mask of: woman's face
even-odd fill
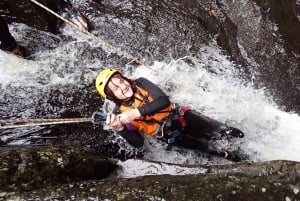
[[[109,89],[113,92],[114,95],[117,99],[122,100],[129,98],[133,96],[133,91],[129,82],[121,77],[121,75],[117,74],[110,79],[110,80],[108,84]]]

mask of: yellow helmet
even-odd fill
[[[109,81],[111,77],[117,73],[119,73],[120,72],[114,69],[110,68],[109,69],[105,69],[103,70],[97,75],[95,83],[96,87],[96,88],[98,92],[102,97],[107,98],[107,94],[105,92],[105,88]]]

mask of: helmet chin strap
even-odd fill
[[[133,97],[129,97],[127,98],[122,101],[126,102],[130,101],[132,98]]]

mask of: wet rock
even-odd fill
[[[299,2],[295,1],[286,1],[288,0],[278,2],[274,0],[269,0],[264,2],[254,0],[261,8],[262,13],[265,18],[270,17],[278,26],[278,30],[282,35],[286,47],[285,49],[289,52],[294,52],[300,54],[300,37],[299,39],[300,29],[299,30],[300,25],[299,16],[300,12],[299,10],[300,6]]]
[[[83,147],[59,146],[33,146],[35,147],[26,146],[24,147],[0,147],[0,158],[1,162],[0,169],[0,189],[5,190],[12,190],[16,189],[21,190],[27,190],[39,188],[53,184],[64,183],[74,181],[107,178],[117,167],[117,165],[99,153]]]
[[[250,0],[248,1],[225,1],[221,9],[238,29],[236,37],[240,51],[243,53],[243,57],[248,61],[247,65],[255,85],[259,88],[265,87],[267,94],[274,97],[275,102],[282,107],[283,110],[300,112],[300,93],[296,86],[299,86],[300,60],[299,53],[299,36],[300,24],[297,16],[299,16],[299,6],[296,0],[288,1],[284,1],[279,3],[272,0],[262,1]]]
[[[40,30],[48,31],[53,33],[57,33],[58,29],[58,21],[56,17],[51,14],[47,11],[41,8],[35,4],[30,1],[8,0],[2,0],[0,3],[0,14],[4,16],[6,19],[8,23],[14,22],[23,23],[36,28]],[[39,2],[44,5],[55,11],[57,11],[56,7],[55,6],[52,2],[51,0],[40,0],[37,2]]]
[[[207,167],[206,168],[214,171],[206,171],[205,173],[196,175],[186,175],[178,176],[164,175],[148,176],[126,179],[119,178],[117,179],[113,178],[90,181],[74,182],[67,184],[53,186],[29,192],[3,192],[0,196],[7,199],[36,200],[88,200],[144,200],[204,200],[209,201],[222,200],[226,201],[233,200],[297,200],[300,198],[299,189],[299,178],[300,164],[296,162],[286,161],[273,161],[268,163],[241,164]]]

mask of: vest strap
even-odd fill
[[[186,121],[183,116],[184,116],[185,112],[186,112],[192,109],[190,106],[182,106],[181,108],[180,106],[178,110],[179,114],[179,115],[178,119],[184,128],[186,125]]]
[[[171,151],[174,144],[176,140],[182,133],[182,131],[187,124],[187,123],[184,117],[183,117],[185,113],[186,112],[192,109],[191,106],[181,106],[178,104],[173,104],[173,110],[170,115],[166,124],[167,126],[171,127],[171,124],[173,120],[178,119],[182,126],[182,128],[181,130],[169,131],[165,136],[163,132],[162,135],[162,136],[167,137],[167,148],[165,148],[169,151]]]

